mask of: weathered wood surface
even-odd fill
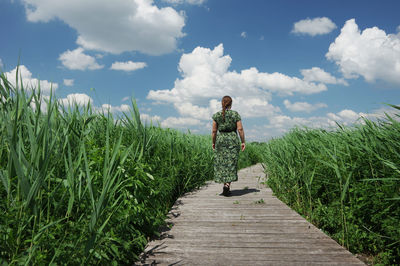
[[[232,183],[230,198],[221,195],[223,185],[210,182],[199,190],[189,193],[178,199],[169,214],[168,222],[172,227],[163,229],[160,239],[150,242],[141,256],[142,260],[136,265],[365,265],[362,262],[313,225],[272,195],[272,190],[258,182],[263,181],[265,177],[262,166],[259,164],[239,171],[239,181]]]

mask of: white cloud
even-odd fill
[[[0,59],[0,68],[4,68],[2,67],[4,66],[1,58]]]
[[[341,111],[338,114],[340,118],[344,120],[348,120],[353,121],[359,118],[360,116],[360,114],[358,114],[352,110],[346,109]]]
[[[239,35],[243,38],[246,38],[247,37],[247,33],[244,31]]]
[[[70,94],[65,98],[63,98],[59,99],[59,101],[62,105],[66,106],[70,105],[71,106],[75,104],[75,103],[79,106],[84,106],[90,103],[93,103],[93,99],[89,96],[87,94],[81,93],[73,93],[75,94]]]
[[[151,116],[151,115],[145,113],[141,113],[140,116],[141,121],[145,122],[146,124],[146,122],[157,123],[161,121],[161,117],[156,115],[155,116]]]
[[[63,82],[64,85],[67,86],[73,86],[74,84],[74,79],[64,79]]]
[[[355,78],[362,76],[368,82],[373,82],[377,80],[381,80],[395,84],[400,84],[400,34],[387,34],[382,30],[376,27],[368,28],[360,32],[354,18],[345,22],[340,34],[330,46],[326,57],[330,60],[334,61],[339,67],[345,78]]]
[[[308,117],[307,118],[299,117],[292,117],[281,114],[277,114],[268,118],[269,122],[268,124],[263,126],[257,125],[250,128],[245,128],[245,132],[248,139],[264,141],[273,137],[277,137],[289,132],[289,130],[296,126],[302,127],[306,126],[310,128],[316,128],[333,129],[337,128],[336,122],[343,125],[348,126],[356,124],[364,124],[362,117],[372,120],[376,120],[384,117],[384,112],[394,114],[393,108],[384,107],[373,111],[370,113],[356,112],[349,109],[345,109],[335,113],[330,112],[325,115]]]
[[[325,34],[329,33],[338,27],[327,17],[318,17],[312,19],[308,18],[303,20],[301,20],[295,23],[294,24],[292,31],[294,33],[304,34],[308,34],[312,36]]]
[[[85,69],[93,70],[100,69],[104,67],[104,65],[99,65],[96,61],[95,57],[93,57],[84,53],[83,48],[80,47],[72,51],[68,50],[63,53],[59,56],[59,59],[66,68],[73,70],[87,70]]]
[[[200,120],[194,118],[188,117],[168,117],[168,118],[164,120],[161,122],[161,126],[167,128],[188,128],[192,126],[197,126],[202,124]]]
[[[202,120],[206,120],[210,118],[212,114],[212,110],[216,111],[219,109],[217,109],[214,102],[211,102],[209,106],[203,107],[198,106],[193,104],[189,102],[185,102],[181,103],[175,103],[174,105],[175,109],[179,112],[180,115],[184,116],[188,116],[197,119]],[[211,106],[215,108],[210,108],[210,106]]]
[[[109,104],[103,104],[99,106],[94,105],[94,102],[92,98],[88,95],[84,93],[74,93],[68,95],[64,98],[58,99],[59,103],[66,107],[68,106],[72,106],[76,104],[81,107],[88,105],[86,104],[91,104],[91,105],[95,111],[101,113],[105,113],[109,112],[114,113],[129,112],[131,108],[130,106],[126,104],[122,104],[118,106],[114,106]]]
[[[300,71],[303,76],[305,81],[314,82],[319,82],[327,84],[342,84],[347,86],[349,84],[342,78],[339,79],[333,76],[329,73],[318,67],[314,67],[310,69],[301,69]]]
[[[19,86],[22,77],[22,83],[25,90],[38,89],[40,84],[40,86],[41,92],[46,95],[50,94],[51,90],[55,91],[58,87],[58,83],[52,83],[46,80],[39,80],[36,78],[32,78],[32,74],[26,66],[22,65],[21,64],[18,68],[18,82]],[[15,88],[16,84],[16,81],[17,67],[12,70],[4,73],[7,78],[7,79]]]
[[[245,118],[252,117],[268,117],[280,112],[280,108],[270,104],[268,99],[260,97],[233,97],[233,105],[235,110],[239,111],[240,115]],[[218,101],[218,107],[211,112],[214,113],[221,110],[220,101]]]
[[[131,97],[127,96],[123,98],[122,97],[122,102],[128,101]]]
[[[182,29],[185,24],[185,18],[183,13],[179,13],[174,9],[170,7],[158,8],[152,0],[116,0],[112,1],[106,0],[60,0],[56,1],[52,0],[24,0],[27,19],[32,22],[46,22],[58,18],[76,30],[78,34],[77,43],[87,50],[96,50],[118,54],[127,51],[138,51],[149,54],[156,55],[172,52],[176,47],[177,39],[184,36]],[[200,1],[190,0],[194,3]]]
[[[104,104],[98,109],[106,112],[110,111],[111,113],[122,112],[129,112],[130,108],[130,106],[126,104],[122,104],[119,106],[113,106],[109,104]]]
[[[327,89],[325,84],[347,84],[343,79],[334,77],[322,69],[317,67],[301,70],[304,78],[291,77],[281,73],[263,73],[252,67],[238,72],[229,70],[232,59],[229,55],[224,55],[222,43],[213,49],[198,47],[191,52],[182,55],[178,68],[182,77],[177,78],[172,89],[168,90],[151,90],[146,98],[159,102],[163,102],[172,105],[178,113],[178,117],[169,117],[160,122],[162,126],[168,127],[198,129],[202,132],[209,129],[211,115],[221,109],[220,99],[225,95],[231,95],[233,99],[233,109],[238,111],[243,118],[258,117],[270,122],[261,128],[265,131],[257,133],[255,127],[246,129],[251,139],[259,139],[265,137],[279,136],[286,132],[295,125],[313,127],[320,127],[327,128],[336,126],[335,121],[347,125],[361,121],[359,117],[377,118],[374,113],[368,114],[345,109],[336,113],[328,113],[324,115],[307,117],[293,117],[283,114],[280,108],[271,104],[272,97],[296,94],[301,94],[305,95],[320,92]],[[284,103],[286,108],[293,112],[309,112],[328,107],[325,103],[291,102],[286,99]]]
[[[270,104],[271,98],[273,93],[280,95],[291,95],[294,93],[309,94],[321,92],[327,89],[325,85],[306,81],[296,77],[292,77],[279,73],[266,73],[260,72],[254,67],[242,70],[240,73],[228,70],[232,60],[230,56],[223,54],[223,46],[221,43],[212,50],[207,48],[199,47],[195,48],[191,53],[183,54],[180,60],[178,68],[181,74],[182,78],[175,81],[174,87],[170,90],[151,90],[146,98],[160,102],[172,103],[182,117],[189,117],[200,120],[208,120],[214,112],[220,110],[220,99],[225,95],[231,95],[233,99],[233,108],[241,113],[242,117],[258,117],[272,115],[273,113],[280,112],[279,108]]]
[[[326,117],[320,116],[322,117],[316,116],[306,118],[298,117],[292,117],[285,115],[279,114],[269,118],[269,123],[265,125],[261,126],[255,126],[251,128],[245,129],[245,133],[248,139],[261,141],[265,141],[270,138],[275,137],[281,136],[286,133],[291,129],[296,126],[306,126],[314,128],[329,127],[328,120]]]
[[[284,104],[286,108],[293,112],[304,112],[309,113],[315,110],[322,108],[326,108],[328,106],[324,103],[320,103],[312,104],[305,102],[296,102],[292,103],[288,100],[284,100]]]
[[[369,113],[371,114],[360,112],[358,113],[352,110],[348,109],[345,109],[341,111],[336,113],[332,113],[330,112],[325,115],[328,119],[327,123],[331,126],[336,126],[336,122],[348,126],[358,123],[363,123],[361,117],[367,118],[370,119],[374,119],[382,115],[378,112],[374,113]]]
[[[164,2],[175,5],[180,4],[186,4],[197,5],[201,5],[205,2],[207,1],[205,0],[161,0]]]
[[[144,62],[138,62],[128,61],[126,62],[114,62],[110,68],[110,69],[117,70],[127,71],[127,72],[136,70],[141,69],[146,67],[148,65]]]

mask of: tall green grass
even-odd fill
[[[66,264],[128,264],[134,261],[146,245],[148,237],[156,234],[158,227],[164,223],[165,215],[178,196],[201,185],[207,180],[212,178],[212,153],[210,136],[197,136],[142,123],[135,101],[132,112],[116,119],[108,112],[99,113],[89,104],[82,107],[75,104],[64,108],[52,94],[47,98],[33,88],[23,88],[20,79],[15,88],[2,73],[0,87],[0,260],[9,264],[47,264],[52,262]]]
[[[281,138],[270,140],[264,150],[264,160],[269,177],[268,184],[278,196],[282,200],[311,221],[330,235],[338,242],[354,253],[365,253],[375,256],[375,262],[386,264],[400,264],[400,130],[399,113],[376,122],[364,119],[362,125],[348,127],[340,126],[337,130],[331,131],[320,129],[304,129],[296,128]]]
[[[246,147],[244,152],[240,152],[239,155],[238,168],[240,169],[251,166],[258,163],[262,163],[264,160],[264,148],[266,147],[266,143],[260,142],[248,142],[250,143],[246,143]]]
[[[24,88],[17,72],[16,87],[12,85],[3,73],[0,78],[0,214],[0,263],[41,265],[53,263],[60,264],[132,264],[143,250],[149,238],[157,234],[159,227],[163,225],[168,211],[179,196],[202,185],[213,177],[213,152],[211,148],[211,136],[192,135],[142,122],[136,103],[132,102],[133,111],[115,118],[108,112],[99,112],[90,103],[84,106],[74,104],[63,106],[53,95],[43,96],[38,88]],[[240,158],[240,167],[249,166],[251,156],[247,150]]]

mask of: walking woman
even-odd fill
[[[238,180],[237,170],[238,164],[239,150],[245,151],[245,141],[243,128],[240,115],[236,111],[231,110],[232,104],[232,98],[229,96],[224,96],[221,101],[222,105],[222,110],[216,113],[212,117],[213,121],[212,132],[212,147],[215,152],[214,163],[214,181],[218,183],[224,183],[223,192],[224,196],[230,196],[230,183]],[[240,145],[237,133],[239,133],[241,143]]]

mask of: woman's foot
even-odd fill
[[[229,196],[230,194],[230,187],[228,183],[225,183],[223,189],[223,195],[225,196]]]

